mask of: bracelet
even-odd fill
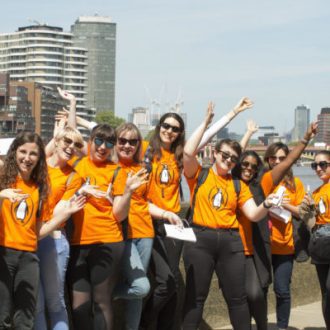
[[[267,209],[271,208],[272,205],[270,204],[271,205],[267,205],[265,199],[263,202],[263,207]]]
[[[165,219],[164,216],[165,215],[167,211],[165,210],[164,210],[161,215],[161,219]]]
[[[75,196],[78,197],[81,195],[79,191],[79,190],[75,192]]]
[[[308,140],[304,138],[303,139],[302,138],[300,142],[306,145],[308,145],[309,141],[310,140]]]

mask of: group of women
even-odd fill
[[[290,153],[286,145],[277,143],[270,146],[265,155],[266,170],[258,154],[250,151],[243,151],[254,129],[249,130],[241,143],[227,139],[217,142],[213,153],[214,163],[209,169],[203,169],[198,162],[196,156],[215,134],[241,112],[252,107],[252,102],[245,97],[226,115],[211,126],[215,106],[210,102],[204,120],[186,142],[183,119],[176,113],[166,113],[161,117],[149,142],[144,142],[138,129],[133,123],[125,123],[114,129],[110,125],[90,123],[75,115],[75,100],[72,95],[59,89],[60,95],[70,102],[70,110],[60,113],[52,141],[45,148],[38,134],[23,132],[18,135],[11,146],[1,168],[0,187],[0,296],[4,298],[0,308],[0,329],[69,329],[71,320],[73,329],[114,329],[113,300],[125,299],[125,329],[198,329],[214,270],[228,307],[229,317],[234,329],[251,329],[251,316],[255,319],[258,329],[267,329],[267,293],[273,273],[277,305],[277,323],[279,330],[288,328],[290,309],[290,288],[294,251],[291,215],[299,217],[299,205],[304,200],[306,209],[313,203],[306,199],[301,181],[293,176],[290,168],[299,157],[317,129],[317,124],[311,124],[304,137]],[[182,227],[180,216],[180,188],[182,173],[186,177],[191,193],[191,226],[197,238],[196,244],[166,237],[164,224],[168,223]],[[327,186],[330,176],[330,155],[325,152],[316,156],[315,170],[326,185],[316,195],[328,194]],[[324,315],[329,314],[329,263],[316,266],[324,298]],[[179,262],[182,254],[186,276],[186,292],[182,315],[178,315],[178,289],[180,278]],[[89,142],[85,143],[75,126],[82,126],[91,130]],[[318,226],[325,226],[330,218],[327,208],[316,222]],[[70,307],[66,306],[65,283],[67,284]],[[277,191],[286,191],[279,197]]]

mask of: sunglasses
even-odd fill
[[[126,145],[127,143],[131,146],[136,146],[138,144],[139,140],[137,139],[130,139],[122,138],[118,138],[117,140],[119,145]]]
[[[105,147],[108,149],[112,149],[114,145],[115,144],[111,141],[106,140],[101,138],[96,137],[95,139],[94,137],[94,142],[96,146],[100,147],[101,145],[105,143]]]
[[[286,156],[279,156],[281,157],[274,156],[270,156],[269,159],[270,161],[275,162],[277,160],[279,160],[281,162],[285,160]]]
[[[83,144],[79,142],[75,142],[71,139],[66,137],[63,137],[63,141],[66,146],[67,147],[68,147],[73,144],[75,148],[79,149],[83,148]]]
[[[163,122],[162,124],[161,122],[161,127],[166,130],[172,129],[172,132],[177,133],[181,132],[181,128],[177,126],[173,126],[167,123]]]
[[[237,156],[231,155],[228,153],[220,150],[218,151],[221,155],[223,160],[230,160],[231,162],[236,164],[236,162],[237,164],[239,160]]]
[[[245,169],[248,169],[250,166],[251,170],[252,170],[256,172],[258,169],[258,168],[257,164],[254,164],[247,161],[242,161],[241,163],[241,167]]]
[[[316,168],[319,167],[322,169],[320,170],[326,170],[327,168],[330,164],[330,163],[326,161],[322,161],[318,163],[316,162],[312,162],[311,164],[311,168],[314,170],[318,169]]]

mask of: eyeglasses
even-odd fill
[[[229,160],[233,163],[237,163],[239,160],[237,156],[231,155],[228,153],[220,150],[218,151],[221,155],[223,160]]]
[[[286,156],[279,156],[281,157],[274,156],[270,156],[269,159],[270,161],[275,162],[277,160],[279,160],[281,162],[285,160]]]
[[[136,146],[139,141],[138,139],[129,139],[123,138],[119,138],[117,139],[118,143],[118,144],[122,145],[126,145],[127,143],[131,146]]]
[[[256,172],[258,169],[258,165],[256,164],[251,163],[247,161],[242,161],[241,163],[241,167],[245,169],[248,169],[250,166],[251,170],[252,170]]]
[[[323,170],[326,170],[327,168],[330,164],[330,163],[326,161],[322,161],[318,163],[317,162],[313,162],[311,163],[311,167],[313,170],[317,170],[317,167],[320,167],[322,171]]]
[[[173,126],[167,123],[163,122],[162,124],[161,122],[161,127],[166,130],[172,129],[172,132],[177,133],[181,132],[181,128],[177,126]]]
[[[100,147],[101,145],[105,143],[105,147],[108,149],[109,149],[113,148],[114,144],[112,141],[110,141],[100,138],[96,137],[95,139],[94,137],[94,142],[96,146]]]
[[[63,137],[63,141],[66,146],[67,147],[68,147],[73,144],[75,148],[79,149],[83,148],[83,144],[79,142],[75,142],[71,139],[66,137]]]

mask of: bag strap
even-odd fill
[[[38,206],[36,216],[37,220],[40,220],[42,211],[43,203],[43,202],[41,198],[42,191],[43,187],[43,185],[42,184],[38,186]]]

